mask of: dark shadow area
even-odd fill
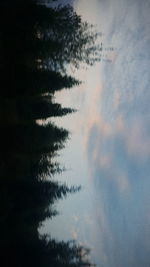
[[[0,74],[1,89],[0,94],[0,127],[1,131],[0,146],[0,209],[1,213],[0,220],[0,227],[1,231],[0,244],[1,257],[0,266],[44,266],[93,266],[88,259],[89,250],[77,244],[73,241],[61,242],[54,240],[49,236],[39,236],[38,229],[44,219],[58,215],[53,205],[56,201],[80,190],[80,186],[69,187],[56,181],[52,177],[63,170],[59,164],[53,159],[65,145],[69,135],[68,131],[50,122],[50,117],[63,116],[76,111],[71,108],[63,108],[59,103],[55,103],[54,93],[65,88],[69,89],[80,84],[75,78],[67,74],[67,66],[71,65],[78,68],[81,62],[91,65],[99,59],[101,48],[95,45],[98,34],[93,31],[93,26],[83,22],[70,6],[47,7],[46,5],[35,0],[3,0],[0,4]],[[40,124],[36,120],[43,120]],[[45,120],[49,118],[49,123]]]

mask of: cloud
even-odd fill
[[[72,217],[76,224],[80,219],[81,218],[77,215],[73,215]]]
[[[122,192],[129,190],[130,185],[129,184],[129,179],[128,181],[129,177],[124,173],[119,173],[119,175],[117,177],[117,182],[119,190]]]
[[[121,95],[119,89],[117,91],[116,89],[114,94],[113,101],[113,106],[114,110],[117,110],[120,104],[121,100]]]
[[[106,30],[105,38],[117,48],[115,58],[113,64],[103,64],[101,75],[101,92],[99,97],[93,87],[93,93],[96,97],[91,98],[92,104],[87,107],[89,108],[84,134],[84,143],[89,169],[89,173],[95,189],[95,235],[92,231],[96,251],[94,255],[99,265],[107,267],[112,266],[130,266],[148,266],[150,261],[149,252],[150,252],[149,233],[150,222],[148,218],[150,201],[149,194],[150,181],[149,179],[150,167],[150,104],[149,106],[150,95],[149,85],[150,79],[150,56],[149,43],[150,33],[149,29],[150,23],[150,18],[148,14],[150,10],[150,1],[110,1],[99,1],[101,9],[99,12],[99,21],[102,21],[103,29]]]
[[[137,158],[140,158],[140,160],[144,160],[149,159],[150,155],[150,142],[149,129],[147,129],[147,123],[146,121],[142,121],[140,118],[134,120],[133,124],[126,134],[127,138],[126,139],[126,143],[127,149],[129,154]]]
[[[100,163],[100,167],[103,168],[108,168],[106,169],[110,168],[110,167],[112,163],[112,158],[111,157],[107,155],[108,156],[103,155],[105,156],[100,156],[99,163]]]
[[[90,203],[93,208],[91,213],[94,217],[83,214],[80,218],[75,216],[73,220],[74,227],[71,229],[73,238],[81,240],[88,244],[94,248],[92,254],[98,266],[107,267],[134,267],[149,266],[150,258],[149,230],[150,226],[149,212],[150,200],[149,194],[150,182],[149,176],[150,170],[150,107],[149,103],[150,97],[150,92],[149,88],[150,80],[150,18],[149,14],[150,10],[150,0],[141,1],[137,0],[128,1],[120,0],[80,0],[75,2],[77,10],[81,14],[85,12],[84,18],[90,18],[91,22],[96,23],[101,31],[104,33],[103,37],[105,46],[114,46],[116,51],[111,54],[114,63],[104,63],[100,66],[94,67],[86,73],[83,71],[79,72],[79,79],[86,80],[79,89],[71,92],[69,97],[64,94],[62,97],[66,101],[67,105],[76,105],[80,110],[73,122],[73,128],[75,132],[80,132],[82,138],[74,145],[81,151],[82,145],[84,149],[84,156],[78,158],[81,162],[81,169],[85,168],[85,158],[89,168],[85,174],[91,176],[91,181],[86,180],[93,190],[92,201],[89,195],[91,192],[87,194],[92,203]],[[76,172],[80,176],[82,175],[78,168]],[[89,201],[84,200],[89,209]],[[71,150],[69,156],[71,158]]]
[[[78,238],[78,231],[76,229],[72,229],[71,233],[73,240],[77,240]]]

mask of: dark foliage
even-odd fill
[[[0,55],[1,59],[0,66],[0,82],[1,86],[0,97],[0,120],[1,124],[0,155],[0,222],[1,232],[0,245],[1,257],[0,262],[1,266],[12,266],[16,267],[25,266],[60,267],[92,266],[87,257],[89,250],[72,242],[58,242],[47,236],[40,236],[38,229],[44,220],[57,215],[54,203],[70,194],[79,191],[80,187],[73,186],[69,187],[56,181],[52,177],[64,169],[55,161],[54,157],[64,146],[69,136],[69,132],[65,129],[58,127],[50,122],[44,123],[47,118],[66,115],[76,111],[71,108],[62,108],[60,104],[54,102],[54,95],[56,91],[79,85],[80,81],[67,74],[68,65],[77,67],[83,62],[90,65],[97,61],[101,50],[95,44],[98,34],[93,31],[93,27],[82,21],[80,16],[76,14],[71,6],[60,6],[53,8],[46,5],[44,1],[28,0],[1,0],[0,5]],[[49,0],[46,3],[54,2]]]

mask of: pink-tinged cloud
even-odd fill
[[[105,156],[101,155],[99,159],[100,167],[102,168],[106,168],[107,169],[111,167],[112,163],[112,159],[111,155],[103,155]]]
[[[115,127],[114,132],[118,132],[123,133],[125,129],[125,122],[123,118],[124,117],[120,115],[116,118],[115,123]]]
[[[89,115],[88,120],[86,126],[84,138],[84,142],[85,150],[86,150],[88,143],[88,142],[90,138],[91,131],[93,127],[96,127],[101,136],[109,137],[110,136],[113,134],[113,130],[110,124],[103,119],[102,116],[99,115],[97,111],[93,108],[92,111],[94,112],[90,112]],[[96,142],[96,140],[93,141]]]

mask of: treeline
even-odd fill
[[[1,214],[0,218],[1,236],[0,240],[1,266],[56,266],[92,266],[87,257],[89,250],[72,242],[58,242],[46,236],[40,236],[38,231],[39,227],[44,220],[57,215],[54,205],[57,200],[66,197],[67,194],[74,193],[80,190],[80,186],[69,187],[65,184],[58,183],[55,179],[50,178],[63,170],[57,161],[55,163],[55,157],[64,146],[70,133],[65,129],[60,128],[50,121],[50,117],[63,116],[76,111],[69,107],[63,108],[60,104],[55,102],[55,92],[65,88],[69,89],[80,84],[77,79],[67,74],[68,66],[79,67],[80,63],[92,64],[99,59],[101,48],[94,44],[99,34],[94,32],[93,26],[82,21],[80,16],[76,14],[71,6],[58,6],[53,8],[39,1],[33,0],[1,0],[0,7],[0,80],[1,87],[0,94],[0,127],[1,131],[0,146],[0,208]]]

